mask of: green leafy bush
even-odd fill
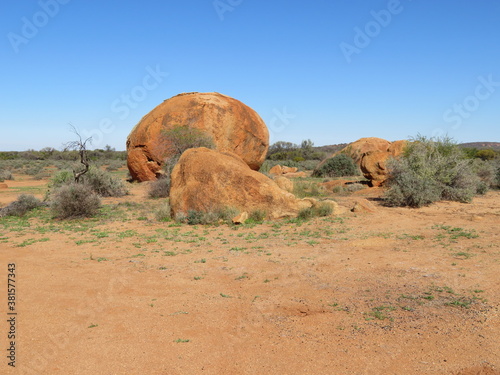
[[[208,133],[202,130],[188,126],[182,126],[178,125],[163,131],[160,135],[158,145],[155,151],[159,154],[165,154],[169,156],[163,161],[164,176],[163,187],[164,189],[167,185],[169,191],[171,173],[183,152],[191,148],[196,148],[203,147],[211,149],[215,149],[215,144],[211,135]]]
[[[335,177],[352,176],[356,176],[360,174],[358,167],[352,158],[347,155],[343,154],[339,154],[329,159],[322,165],[313,172],[313,177]]]
[[[51,205],[51,209],[54,217],[62,219],[84,217],[90,217],[94,216],[98,213],[101,206],[100,198],[97,194],[89,185],[80,183],[72,183],[63,185],[54,190]]]
[[[5,169],[1,169],[3,170],[0,170],[0,181],[9,180],[14,180],[14,178],[11,172],[11,171]]]
[[[28,212],[34,209],[44,205],[41,201],[32,195],[25,194],[21,194],[17,199],[17,200],[11,203],[7,206],[0,209],[0,217],[5,216],[24,216]]]
[[[91,167],[86,174],[81,177],[82,183],[88,185],[99,195],[103,197],[120,197],[128,194],[128,191],[123,182],[109,173],[95,167]]]
[[[388,162],[389,174],[388,184],[389,188],[384,197],[386,204],[390,206],[400,206],[421,207],[440,200],[450,200],[462,202],[470,202],[473,196],[484,190],[483,183],[474,170],[471,159],[467,159],[465,154],[461,148],[449,138],[436,139],[436,140],[419,136],[408,145],[403,155],[398,159],[393,159]]]

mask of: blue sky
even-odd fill
[[[417,135],[436,136],[447,134],[459,142],[500,140],[500,2],[496,0],[467,1],[461,0],[388,0],[383,1],[325,0],[306,1],[262,0],[105,1],[63,0],[3,0],[0,4],[0,151],[49,148],[60,148],[63,143],[74,139],[69,123],[73,125],[85,136],[94,136],[94,147],[101,148],[108,144],[119,150],[125,149],[126,136],[142,116],[166,99],[183,92],[220,92],[240,100],[257,111],[270,128],[271,142],[281,140],[295,142],[310,138],[316,145],[343,143],[370,136],[395,140]]]

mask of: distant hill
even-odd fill
[[[475,148],[479,150],[484,149],[491,149],[496,151],[500,151],[500,142],[471,142],[467,143],[463,143],[458,145],[465,148]]]
[[[347,146],[349,144],[347,143],[343,143],[341,144],[329,145],[313,147],[315,149],[314,150],[327,153],[329,155],[341,150]]]

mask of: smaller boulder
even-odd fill
[[[249,212],[257,210],[267,212],[268,218],[275,219],[296,216],[301,209],[311,207],[313,203],[296,198],[293,194],[282,189],[272,180],[263,174],[253,170],[237,155],[231,152],[220,152],[204,148],[192,148],[183,153],[171,174],[170,203],[173,217],[183,216],[190,211],[208,212],[228,207],[233,208],[241,212]]]
[[[298,170],[299,169],[295,167],[291,167],[283,166],[282,168],[283,174],[294,173],[296,173]]]
[[[280,165],[276,165],[270,169],[268,173],[268,174],[275,175],[279,176],[283,174],[283,169]]]
[[[245,211],[243,212],[242,212],[238,215],[236,217],[232,218],[232,222],[235,224],[242,224],[246,222],[248,220],[249,216],[247,212]]]
[[[372,213],[376,212],[376,208],[372,203],[365,199],[360,199],[355,202],[355,203],[351,211],[357,213],[363,213],[361,212],[368,213]]]
[[[274,179],[275,182],[280,188],[289,192],[292,193],[294,189],[294,185],[293,182],[286,177],[280,176],[279,176]]]

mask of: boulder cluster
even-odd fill
[[[294,184],[285,177],[277,178],[276,182],[262,173],[257,172],[265,159],[269,144],[269,134],[265,123],[254,110],[237,100],[218,93],[189,93],[177,95],[165,101],[150,112],[133,128],[127,140],[127,163],[132,178],[137,181],[155,180],[160,173],[164,162],[170,156],[167,145],[163,144],[165,131],[177,126],[185,126],[199,129],[213,138],[215,149],[209,149],[204,147],[190,148],[183,152],[171,173],[170,200],[172,215],[177,218],[192,211],[211,212],[226,208],[236,209],[240,214],[237,222],[244,221],[248,214],[255,211],[265,212],[267,218],[274,219],[297,216],[300,210],[315,207],[320,203],[312,198],[298,199],[291,193]],[[330,204],[333,214],[338,206],[332,201],[321,204]],[[296,171],[284,170],[281,166],[280,175]]]

